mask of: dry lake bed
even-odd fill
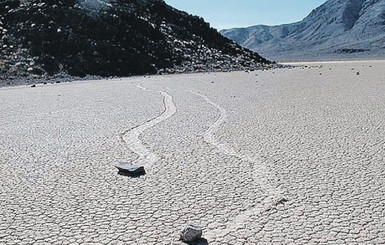
[[[204,228],[202,244],[385,244],[385,61],[307,63],[299,67],[261,71],[141,77],[81,82],[0,88],[0,244],[181,244],[178,233],[179,227],[187,223],[195,223]],[[115,165],[121,162],[144,165],[147,174],[136,178],[118,174]]]

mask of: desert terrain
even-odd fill
[[[202,244],[385,244],[385,163],[385,61],[352,61],[297,64],[292,68],[238,72],[135,77],[31,86],[0,87],[0,244],[180,244],[178,232],[180,226],[187,223],[196,223],[204,228]],[[115,165],[122,161],[145,166],[146,175],[136,178],[119,175]]]

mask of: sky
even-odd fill
[[[237,27],[244,27],[261,24],[268,25],[272,25],[285,24],[299,21],[306,17],[313,9],[323,4],[327,0],[165,0],[166,3],[176,8],[187,12],[191,14],[200,16],[204,18],[206,22],[210,22],[211,26],[219,30]]]

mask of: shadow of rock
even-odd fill
[[[138,178],[143,175],[145,175],[145,173],[132,173],[120,170],[118,171],[118,175],[129,177],[134,178]]]
[[[185,244],[192,245],[207,245],[209,244],[207,240],[207,239],[202,238],[198,240],[193,242],[187,243]]]
[[[138,177],[146,174],[146,172],[143,166],[135,165],[131,165],[130,163],[122,162],[115,166],[119,170],[118,174],[121,175],[131,177]]]

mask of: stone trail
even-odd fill
[[[190,92],[202,98],[220,112],[220,117],[204,132],[204,140],[218,149],[218,151],[226,155],[235,157],[243,161],[249,162],[252,169],[253,178],[254,182],[260,186],[264,192],[266,196],[260,203],[253,204],[250,208],[240,213],[225,224],[226,228],[212,230],[207,233],[205,237],[209,239],[212,239],[216,237],[223,237],[230,233],[235,231],[242,227],[247,220],[254,215],[258,215],[281,203],[285,202],[287,200],[284,196],[283,191],[272,183],[272,177],[268,168],[261,160],[243,155],[242,153],[236,151],[225,142],[221,142],[215,137],[215,133],[220,129],[221,125],[225,122],[228,115],[226,110],[212,101],[206,96],[190,90]]]
[[[160,93],[163,97],[164,111],[158,116],[154,118],[149,120],[144,123],[126,131],[122,133],[120,137],[127,147],[127,148],[139,156],[135,163],[137,165],[145,166],[147,168],[152,168],[159,159],[159,157],[144,145],[144,144],[140,139],[141,134],[148,129],[153,127],[171,117],[176,113],[177,109],[173,101],[173,97],[167,93],[163,91],[156,91],[150,90],[144,87],[140,84],[135,86],[145,91],[156,92]]]

